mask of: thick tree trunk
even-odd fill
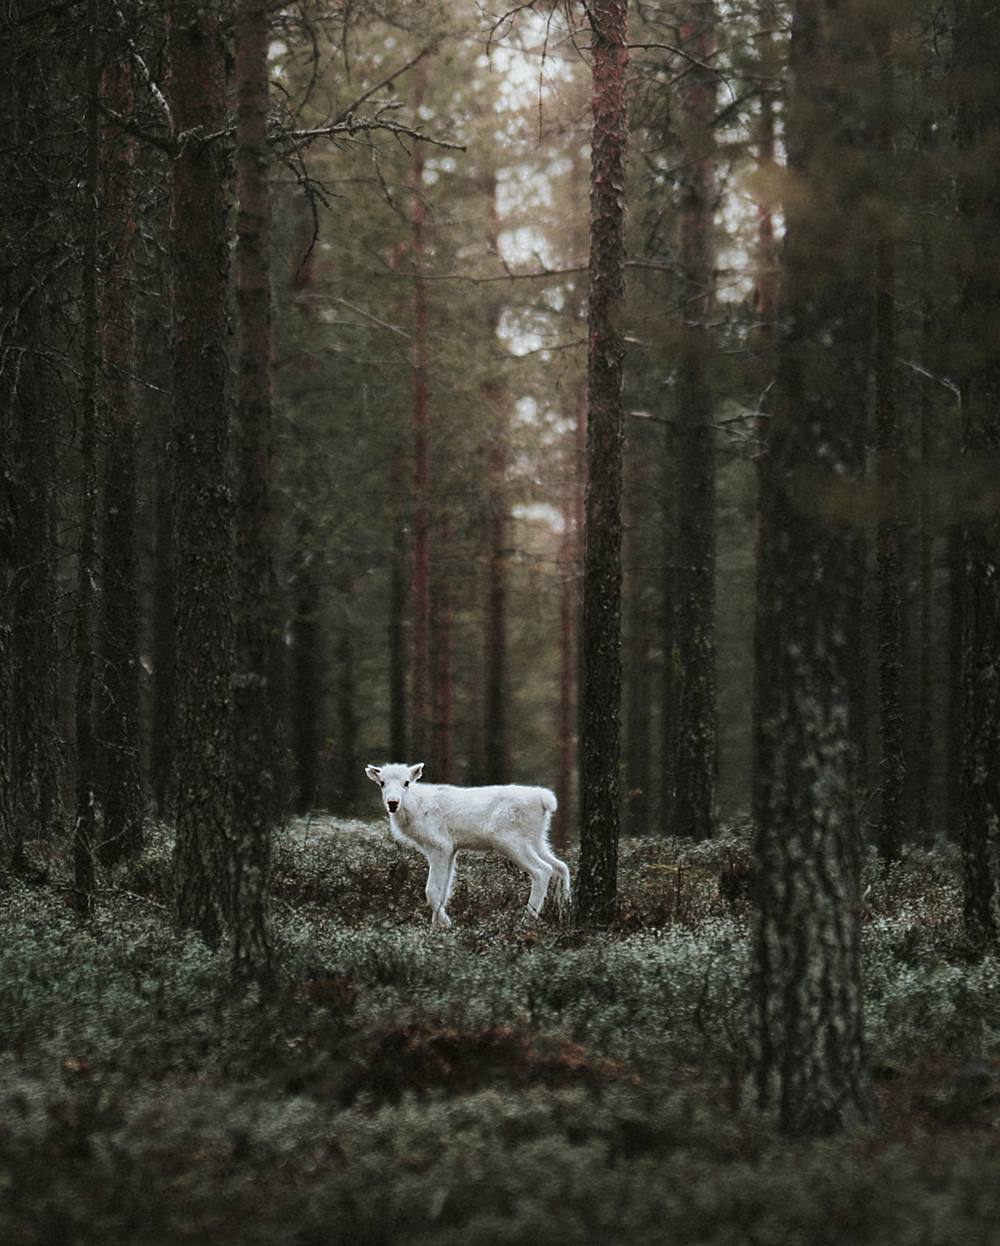
[[[756,902],[753,929],[753,1028],[758,1096],[789,1134],[822,1135],[871,1120],[874,1108],[864,1064],[859,945],[859,719],[853,666],[860,650],[860,612],[863,572],[854,490],[863,477],[870,263],[856,211],[859,126],[851,111],[847,70],[861,55],[832,5],[823,0],[800,0],[794,12],[791,59],[792,88],[787,125],[789,167],[808,192],[789,203],[785,249],[785,300],[774,408],[761,475],[761,555],[755,649],[754,865]],[[819,108],[832,122],[823,132],[811,123]]]
[[[675,639],[677,660],[674,694],[677,698],[677,738],[672,833],[703,840],[712,834],[718,767],[716,705],[715,644],[715,461],[708,322],[713,301],[714,279],[713,223],[715,202],[712,123],[716,105],[717,73],[708,65],[714,52],[716,15],[714,0],[691,0],[682,25],[682,45],[692,61],[686,64],[680,89],[687,140],[680,176],[680,231],[678,248],[682,282],[682,316],[677,383],[677,537]]]
[[[961,765],[960,785],[965,886],[965,920],[970,941],[980,948],[1000,944],[1000,507],[997,503],[996,465],[1000,450],[1000,362],[995,349],[1000,265],[1000,174],[991,153],[1000,119],[1000,81],[995,70],[1000,52],[1000,13],[984,0],[960,0],[956,7],[955,56],[959,88],[958,137],[962,159],[958,190],[958,206],[965,260],[961,273],[960,339],[966,344],[962,379],[962,452],[967,465],[967,514],[961,537],[960,745]]]
[[[134,202],[135,140],[113,125],[103,126],[102,193],[107,252],[101,302],[102,408],[105,449],[101,522],[103,583],[100,644],[101,670],[98,693],[104,822],[100,856],[108,864],[140,850],[142,839],[142,778],[140,724],[136,448],[137,435],[135,386],[136,334],[133,290],[135,235]],[[101,89],[104,104],[120,116],[130,115],[132,108],[132,78],[129,63],[122,60],[104,68]]]
[[[14,630],[16,615],[14,596],[17,573],[17,509],[12,488],[0,488],[0,870],[5,870],[22,850],[17,824],[14,778],[16,769],[14,725],[15,689],[17,663]],[[25,81],[24,62],[19,36],[21,5],[16,2],[0,12],[0,109],[6,118],[7,142],[0,154],[0,176],[9,184],[21,142],[29,125],[29,106],[21,95],[21,83]],[[33,309],[28,302],[20,320],[9,325],[0,343],[0,481],[14,481],[17,474],[15,448],[20,400],[18,376],[12,364],[24,352],[26,336],[31,334],[31,322],[24,319]],[[0,247],[10,258],[0,271],[0,307],[12,308],[25,276],[13,261],[16,223],[11,216],[0,217]]]
[[[55,552],[55,456],[58,408],[46,386],[47,329],[51,321],[45,289],[37,289],[37,253],[54,244],[41,222],[48,216],[45,176],[47,170],[48,84],[52,68],[47,52],[25,24],[28,6],[16,1],[0,12],[0,110],[5,120],[0,176],[8,190],[6,209],[0,220],[0,305],[4,309],[0,331],[0,872],[22,866],[24,837],[44,834],[60,810],[58,736]]]
[[[238,420],[237,604],[235,709],[234,822],[234,971],[238,977],[267,982],[271,972],[267,914],[272,828],[275,818],[275,726],[277,716],[270,679],[278,630],[273,591],[271,499],[272,422],[271,415],[271,293],[270,248],[271,213],[267,143],[269,6],[266,0],[239,0],[236,12],[236,181],[239,206],[237,221],[237,304],[240,332]]]
[[[583,602],[581,725],[581,852],[576,885],[576,920],[582,924],[608,924],[614,919],[617,905],[617,867],[620,809],[621,711],[622,480],[625,259],[625,167],[628,137],[626,92],[627,40],[627,0],[599,0],[589,8],[593,40],[593,108],[590,245],[586,524]]]
[[[231,908],[230,864],[233,761],[232,687],[234,670],[233,506],[230,489],[226,359],[228,246],[224,148],[219,135],[226,129],[224,13],[215,5],[173,0],[169,9],[169,87],[175,132],[183,144],[171,167],[171,245],[173,266],[175,486],[177,529],[177,834],[175,858],[175,905],[178,921],[211,940],[218,936]]]
[[[94,726],[95,629],[94,625],[97,567],[96,511],[97,483],[98,324],[99,320],[98,269],[99,206],[100,200],[99,167],[100,146],[99,117],[98,0],[88,0],[86,19],[86,69],[87,91],[85,187],[86,199],[83,247],[82,334],[80,441],[80,522],[77,558],[77,594],[75,628],[75,649],[77,672],[75,711],[77,769],[74,838],[74,892],[76,912],[86,916],[92,910],[96,829],[97,747]]]
[[[21,856],[22,847],[17,825],[14,782],[15,762],[15,742],[13,732],[16,664],[14,638],[13,588],[16,574],[15,541],[16,514],[9,488],[0,492],[0,872]],[[13,477],[12,433],[13,425],[12,394],[5,384],[0,394],[0,472],[6,480]]]

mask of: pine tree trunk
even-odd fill
[[[660,630],[663,659],[662,685],[660,691],[660,757],[659,814],[664,833],[672,835],[674,826],[673,814],[676,774],[677,740],[677,662],[675,621],[676,613],[677,506],[675,436],[672,421],[667,420],[664,427],[663,457],[661,466],[662,524],[662,564]]]
[[[101,675],[98,691],[104,823],[100,856],[108,864],[139,851],[142,841],[142,785],[140,723],[136,449],[136,333],[133,290],[135,237],[134,198],[135,141],[113,124],[102,127],[102,193],[107,252],[101,302],[102,407],[105,448],[101,522],[101,550],[103,585],[100,636]],[[101,85],[102,102],[121,117],[132,114],[132,69],[124,60],[104,67]]]
[[[622,481],[625,254],[625,167],[628,137],[626,92],[627,40],[627,0],[600,0],[589,7],[593,41],[593,108],[590,247],[586,521],[583,602],[581,722],[581,847],[576,886],[576,919],[580,924],[605,925],[613,921],[617,906],[617,867],[620,809],[621,711]]]
[[[97,567],[96,509],[97,481],[97,414],[99,298],[98,294],[99,178],[99,111],[98,0],[88,0],[86,23],[86,70],[87,92],[85,185],[86,199],[83,247],[82,334],[80,441],[80,522],[77,561],[77,595],[75,624],[76,686],[75,709],[77,774],[74,837],[74,893],[76,910],[82,917],[90,913],[93,903],[96,826],[97,750],[94,725],[94,625]]]
[[[271,212],[267,145],[269,6],[266,0],[238,0],[235,17],[236,85],[236,181],[239,206],[237,221],[236,289],[240,334],[238,411],[237,616],[236,645],[234,798],[234,971],[237,977],[267,982],[271,972],[267,911],[272,829],[275,818],[275,726],[277,715],[270,678],[278,629],[273,593],[271,491],[272,428],[271,407],[271,288],[270,255]]]
[[[580,606],[584,529],[584,482],[586,471],[587,386],[582,376],[576,391],[575,416],[568,456],[563,513],[564,533],[559,556],[560,671],[559,675],[558,762],[556,793],[559,808],[554,820],[554,834],[558,847],[568,850],[572,840],[572,828],[576,825],[574,760],[578,753],[579,735],[579,692],[581,685]]]
[[[424,151],[419,143],[415,145],[412,214],[412,260],[414,275],[414,334],[412,354],[413,515],[411,594],[411,635],[410,744],[416,761],[428,756],[432,731],[430,555],[430,465],[428,357],[429,317],[427,283],[423,273],[425,257]],[[422,64],[418,69],[414,106],[415,112],[419,111],[423,96],[424,70]]]
[[[715,461],[708,322],[713,300],[714,272],[713,222],[715,201],[712,121],[716,106],[717,76],[709,64],[714,52],[715,0],[691,0],[682,25],[682,45],[693,61],[686,65],[680,91],[688,139],[680,176],[680,234],[678,247],[682,278],[682,318],[677,383],[677,541],[675,639],[677,662],[674,694],[677,698],[677,739],[672,832],[702,840],[712,834],[718,765],[715,658]]]
[[[917,674],[918,723],[912,771],[913,805],[916,826],[922,829],[926,841],[938,823],[939,812],[934,740],[936,717],[933,690],[933,665],[937,647],[934,604],[934,534],[932,526],[932,447],[931,432],[934,409],[929,378],[923,376],[920,381],[919,404],[918,540],[919,554],[918,593],[919,606]],[[927,369],[930,362],[931,309],[929,282],[930,273],[929,244],[925,241],[921,248],[920,355],[923,367]]]
[[[487,594],[485,613],[486,678],[485,683],[485,764],[488,784],[509,782],[509,744],[507,729],[507,552],[509,541],[509,519],[504,488],[506,455],[505,430],[501,427],[494,427],[487,452],[487,495],[488,517]],[[491,407],[496,414],[497,403]]]
[[[19,548],[22,534],[13,484],[19,473],[17,446],[24,417],[20,410],[30,402],[22,390],[23,378],[16,362],[23,360],[37,324],[34,301],[27,299],[19,317],[11,318],[0,341],[0,479],[5,487],[0,488],[0,881],[10,865],[19,865],[23,850],[21,827],[17,814],[17,778],[19,763],[15,731],[19,659],[15,627],[19,614],[15,598],[22,558]],[[30,79],[24,71],[37,69],[25,53],[19,34],[23,6],[15,2],[0,12],[0,111],[6,120],[6,141],[0,152],[0,174],[5,184],[12,182],[21,147],[31,143],[32,131],[31,100],[23,84]],[[31,255],[17,253],[17,241],[27,223],[11,212],[0,216],[0,250],[7,258],[0,271],[0,307],[13,308],[27,283]]]
[[[297,550],[292,575],[293,613],[291,626],[292,694],[292,746],[295,768],[295,809],[298,814],[305,815],[317,806],[318,796],[320,730],[319,725],[319,694],[323,667],[321,655],[319,622],[320,590],[317,573],[312,518],[306,511],[300,515],[296,528]]]
[[[624,670],[625,680],[624,752],[625,760],[625,828],[630,835],[642,835],[647,832],[651,810],[652,744],[651,734],[652,682],[650,678],[652,638],[646,572],[643,564],[646,515],[650,496],[647,447],[640,444],[631,448],[635,460],[628,489],[631,500],[628,519],[627,560],[624,582],[625,650]]]
[[[945,776],[947,828],[950,840],[956,844],[963,844],[965,836],[965,818],[963,805],[964,729],[963,663],[965,587],[963,583],[963,529],[957,523],[948,534],[947,545],[948,587],[948,627],[947,650],[948,692]]]
[[[407,453],[401,444],[397,444],[393,452],[390,472],[392,545],[389,575],[389,599],[387,615],[389,722],[389,752],[392,759],[401,763],[408,755],[408,678],[409,668],[407,639],[408,631],[409,583],[412,565],[408,547],[407,498]],[[389,263],[395,272],[403,262],[408,252],[408,242],[399,239],[393,247]],[[396,302],[397,315],[405,317],[405,295],[400,295]],[[399,436],[405,436],[402,427]]]
[[[757,413],[755,421],[757,484],[754,540],[755,564],[755,619],[765,618],[768,604],[764,598],[766,588],[761,571],[764,548],[766,516],[764,510],[767,481],[767,446],[776,367],[775,351],[778,308],[779,255],[774,226],[775,201],[772,188],[775,169],[775,102],[770,92],[762,92],[757,139],[757,164],[761,187],[757,199],[758,228],[756,241],[754,307],[756,319],[754,330]],[[763,692],[759,670],[754,673],[752,724],[754,750],[758,747],[763,720],[762,708],[758,703],[758,695]],[[773,44],[769,35],[761,52],[760,73],[774,75]],[[776,24],[769,0],[764,0],[759,9],[759,20],[767,30]]]
[[[783,316],[773,414],[761,471],[761,549],[755,649],[754,867],[755,875],[752,997],[756,1084],[761,1105],[774,1111],[786,1134],[823,1135],[872,1120],[874,1106],[865,1071],[859,943],[859,712],[854,667],[860,648],[860,611],[863,577],[862,549],[851,485],[863,478],[870,266],[857,211],[857,120],[852,116],[849,69],[862,56],[827,0],[800,0],[794,12],[791,57],[792,90],[786,129],[790,170],[807,191],[788,204]],[[812,121],[820,112],[831,123],[820,131]]]
[[[358,721],[356,663],[353,628],[349,604],[353,593],[353,578],[345,573],[338,584],[339,597],[342,604],[342,614],[336,646],[338,743],[337,754],[337,794],[339,807],[346,812],[355,811],[358,801],[358,779],[362,765],[358,756]]]
[[[905,814],[906,769],[904,748],[902,575],[899,536],[900,523],[898,472],[899,440],[896,411],[895,360],[895,244],[891,238],[881,237],[876,248],[875,346],[876,464],[880,509],[877,533],[877,592],[881,801],[878,841],[879,856],[886,865],[901,859]]]
[[[226,343],[228,251],[225,154],[219,135],[226,129],[224,15],[219,6],[172,0],[169,10],[170,106],[181,149],[171,165],[171,246],[173,269],[175,486],[177,530],[177,835],[175,857],[175,905],[178,921],[210,940],[217,938],[231,910],[231,827],[233,760],[232,686],[234,670],[233,506],[230,489]]]
[[[436,548],[438,552],[430,618],[431,627],[430,646],[432,682],[431,689],[431,747],[432,769],[436,782],[449,783],[454,779],[453,671],[453,614],[451,585],[448,578],[450,569],[451,523],[448,516],[444,516],[437,528]]]
[[[5,871],[21,854],[22,848],[17,823],[14,798],[15,744],[13,733],[15,666],[13,591],[16,565],[14,551],[16,517],[10,490],[0,491],[0,871]],[[12,477],[11,431],[13,425],[11,396],[6,384],[0,394],[0,472],[5,480]]]
[[[391,473],[392,505],[392,560],[390,570],[389,608],[388,621],[389,679],[389,728],[390,756],[399,762],[407,756],[407,722],[408,718],[406,625],[408,602],[408,578],[406,528],[403,507],[405,462],[402,453],[393,454]]]
[[[507,404],[509,397],[503,379],[491,364],[491,370],[481,386],[482,405],[488,421],[485,469],[487,520],[487,587],[484,617],[485,677],[484,715],[484,758],[487,784],[509,782],[510,758],[507,704],[507,670],[508,550],[510,538],[510,518],[506,492],[507,450]],[[488,247],[494,255],[499,255],[499,218],[496,198],[497,180],[494,172],[486,179],[489,219]],[[500,299],[492,299],[487,308],[487,326],[492,347],[499,327],[501,308]]]
[[[12,509],[11,582],[6,602],[10,607],[10,655],[13,695],[6,726],[10,733],[13,762],[10,793],[17,837],[43,838],[61,825],[63,813],[61,785],[63,771],[58,677],[60,668],[59,591],[57,580],[57,466],[58,410],[46,382],[43,356],[48,309],[42,296],[31,298],[18,312],[16,341],[20,359],[13,372],[9,409],[10,437],[3,439],[14,460],[5,478],[11,483],[6,492]]]
[[[572,804],[573,756],[576,739],[576,698],[575,694],[577,659],[574,626],[578,611],[578,552],[568,517],[563,521],[567,524],[561,544],[558,565],[559,597],[559,691],[557,733],[558,755],[556,789],[558,809],[554,822],[554,837],[558,848],[565,850],[569,848]]]
[[[956,7],[955,56],[959,84],[958,138],[962,161],[958,189],[958,208],[965,261],[961,276],[960,339],[967,344],[961,381],[962,451],[966,464],[967,516],[961,534],[960,756],[960,783],[965,891],[965,920],[969,939],[975,946],[996,948],[1000,940],[1000,516],[996,502],[995,465],[1000,446],[1000,365],[995,348],[997,298],[1000,267],[1000,176],[991,149],[1000,120],[1000,82],[995,71],[1000,51],[1000,13],[984,0],[960,0]]]
[[[176,555],[174,501],[174,446],[170,427],[164,427],[158,438],[155,487],[155,558],[152,595],[153,696],[150,747],[150,785],[159,818],[172,818],[175,806],[174,766],[177,720],[176,596]]]

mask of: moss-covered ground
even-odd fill
[[[536,923],[525,918],[526,880],[502,861],[471,858],[461,865],[447,933],[429,930],[422,861],[388,842],[381,825],[319,818],[286,827],[276,845],[273,881],[277,990],[265,999],[230,989],[227,954],[174,931],[169,911],[170,836],[153,826],[144,856],[104,881],[94,918],[82,927],[74,915],[63,860],[35,845],[46,878],[7,880],[0,908],[0,1243],[152,1246],[171,1243],[321,1246],[328,1244],[674,1243],[692,1246],[971,1246],[1000,1243],[1000,962],[969,957],[962,940],[958,861],[948,849],[914,853],[885,879],[870,862],[863,919],[869,1055],[882,1113],[876,1130],[815,1143],[782,1140],[754,1110],[747,1080],[748,948],[747,837],[739,826],[708,846],[646,839],[622,842],[620,923],[608,932],[579,932],[552,908]]]

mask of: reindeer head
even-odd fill
[[[405,802],[406,796],[412,785],[418,781],[423,771],[423,762],[412,765],[395,763],[381,766],[367,765],[365,769],[367,776],[380,786],[385,807],[390,814],[395,814]]]

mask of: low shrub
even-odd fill
[[[292,824],[276,840],[273,929],[279,986],[267,999],[231,988],[227,948],[209,949],[170,923],[170,832],[154,827],[142,855],[107,878],[92,920],[81,925],[66,900],[64,863],[54,862],[46,885],[10,880],[0,902],[0,1240],[22,1244],[222,1242],[298,1246],[342,1240],[363,1243],[652,1242],[699,1246],[937,1245],[991,1241],[998,1215],[993,1149],[1000,1113],[1000,966],[995,958],[970,960],[962,943],[956,860],[951,852],[915,854],[887,874],[868,861],[863,939],[869,1047],[884,1118],[879,1130],[823,1143],[785,1143],[749,1108],[744,1083],[748,1042],[748,833],[742,826],[708,845],[634,839],[622,843],[622,920],[608,932],[578,932],[552,908],[539,923],[525,920],[523,876],[499,861],[469,862],[460,874],[450,932],[431,931],[423,895],[423,862],[387,842],[381,825],[316,820]]]

